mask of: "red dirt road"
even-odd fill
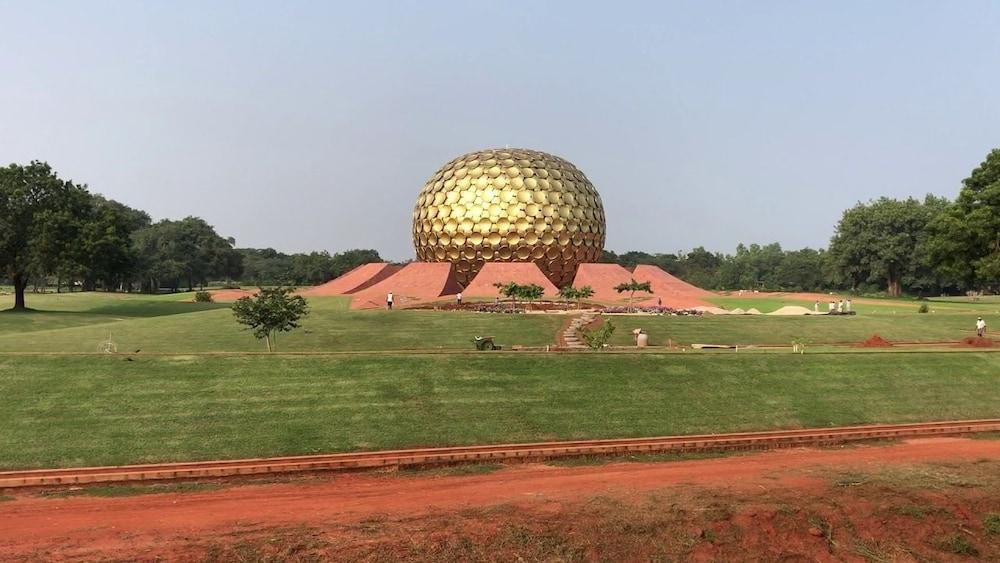
[[[640,492],[691,486],[753,494],[766,490],[810,487],[812,469],[847,468],[873,471],[888,466],[929,462],[979,462],[1000,459],[1000,441],[934,437],[884,446],[869,445],[843,449],[793,449],[726,458],[664,463],[611,463],[603,466],[555,467],[538,464],[511,466],[490,474],[467,476],[351,474],[294,480],[286,483],[238,485],[212,492],[158,494],[119,498],[70,497],[48,499],[17,490],[14,500],[0,503],[0,560],[121,557],[140,558],[171,552],[169,547],[231,534],[240,530],[298,526],[335,527],[376,517],[411,518],[505,504],[531,509],[541,502],[573,502],[597,496],[624,497]]]

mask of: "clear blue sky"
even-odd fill
[[[200,215],[241,245],[292,251],[375,247],[392,259],[412,257],[409,215],[425,179],[453,156],[476,149],[506,145],[539,149],[565,157],[584,170],[603,196],[608,220],[608,249],[670,251],[701,245],[730,253],[738,242],[780,242],[784,247],[825,246],[842,209],[877,196],[956,195],[960,182],[1000,141],[1000,2],[918,2],[909,0],[870,2],[315,2],[0,2],[0,162],[47,160],[63,175],[160,218]]]

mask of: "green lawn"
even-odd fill
[[[707,300],[729,310],[740,308],[746,310],[754,307],[763,313],[768,313],[787,305],[793,305],[805,307],[810,310],[814,309],[815,300],[806,300],[767,296],[762,297],[748,296],[713,296]],[[995,297],[986,297],[974,302],[963,297],[928,299],[928,306],[933,313],[966,313],[975,314],[1000,313],[1000,300]],[[862,299],[852,301],[852,309],[860,314],[885,314],[916,313],[922,302],[912,298],[885,298],[883,299]],[[820,299],[819,312],[827,312],[829,299]]]
[[[609,316],[617,327],[612,342],[617,345],[629,345],[633,343],[631,332],[633,328],[643,328],[649,335],[651,345],[665,345],[670,339],[674,344],[707,343],[713,344],[766,345],[790,345],[794,339],[810,344],[859,343],[876,333],[889,341],[919,342],[956,341],[975,334],[976,314],[936,313],[921,314],[910,312],[894,314],[860,314],[853,316],[824,316],[706,315],[699,317],[671,316]],[[996,315],[993,325],[1000,323],[1000,315]]]
[[[227,304],[198,304],[190,302],[191,296],[182,294],[157,296],[79,293],[60,296],[50,294],[35,296],[34,308],[51,308],[24,313],[0,312],[0,352],[93,353],[111,335],[119,350],[174,353],[265,351],[265,346],[235,322]],[[556,315],[508,315],[427,311],[349,311],[347,297],[309,298],[311,311],[298,331],[278,336],[280,351],[315,351],[434,349],[471,349],[471,338],[478,335],[494,335],[498,343],[505,345],[543,346],[556,343],[556,332],[564,319]]]
[[[684,355],[540,354],[516,353],[404,356],[203,356],[140,358],[130,362],[118,357],[0,356],[0,468],[92,465],[277,455],[420,446],[584,438],[638,436],[1000,416],[1000,354],[973,353]]]

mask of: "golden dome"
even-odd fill
[[[485,262],[534,262],[556,286],[571,284],[578,264],[598,261],[603,251],[605,239],[605,216],[599,194],[583,173],[566,160],[543,152],[524,149],[490,149],[463,155],[442,166],[427,182],[417,199],[413,214],[413,236],[417,259],[428,262],[450,261],[455,264],[459,281],[466,286]]]

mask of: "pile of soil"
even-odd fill
[[[960,346],[964,347],[987,348],[992,348],[995,344],[991,339],[975,336],[977,337],[967,337],[962,339]]]
[[[875,334],[860,344],[860,347],[870,348],[893,347],[892,343]]]

